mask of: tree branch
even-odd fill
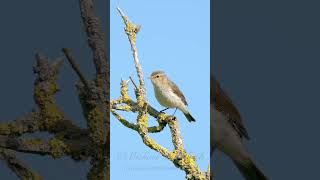
[[[31,133],[39,131],[41,127],[41,123],[39,123],[40,114],[36,112],[32,112],[28,114],[16,119],[17,120],[10,121],[6,123],[0,123],[0,135],[4,135],[19,136],[26,133]]]
[[[134,103],[131,99],[128,93],[128,81],[121,81],[121,98],[111,101],[111,111],[114,116],[125,126],[134,130],[138,132],[142,139],[145,145],[159,153],[163,156],[174,163],[175,166],[185,171],[186,175],[186,179],[191,180],[209,180],[209,172],[202,172],[197,164],[195,156],[193,156],[187,153],[184,147],[179,125],[177,118],[173,116],[169,116],[163,113],[158,112],[148,105],[146,98],[146,90],[143,77],[143,72],[139,61],[137,48],[136,47],[136,36],[139,31],[141,26],[133,24],[120,8],[117,8],[124,22],[125,26],[125,31],[128,37],[131,47],[135,64],[137,74],[139,78],[140,85],[139,88],[135,88],[135,92],[137,103]],[[152,116],[156,116],[159,122],[159,126],[164,125],[168,124],[169,126],[172,138],[172,142],[174,146],[174,150],[172,152],[158,144],[156,141],[149,136],[150,127],[148,127],[148,114],[152,114]],[[134,112],[138,111],[137,120],[137,124],[130,123],[115,111],[120,107],[121,111],[122,110]],[[121,104],[127,104],[124,106],[117,106]]]
[[[38,138],[39,139],[27,138],[16,138],[4,136],[0,136],[0,147],[9,149],[14,150],[20,152],[35,154],[42,155],[51,155],[54,157],[58,157],[57,152],[56,154],[54,150],[53,152],[49,142],[46,141]],[[57,146],[55,147],[59,148],[61,147]]]
[[[122,81],[121,84],[121,96],[120,98],[116,100],[112,100],[110,104],[111,109],[111,113],[125,126],[129,128],[137,131],[138,129],[138,125],[136,124],[131,123],[124,118],[115,111],[120,109],[118,105],[125,103],[123,104],[127,104],[124,107],[119,110],[126,111],[134,112],[138,111],[138,103],[133,101],[129,96],[128,91],[128,82],[130,81]],[[148,127],[148,132],[150,133],[154,133],[161,132],[167,124],[165,119],[169,117],[168,115],[159,112],[155,109],[152,106],[148,105],[147,110],[148,114],[149,114],[155,118],[156,118],[159,125],[158,126]]]
[[[76,125],[64,115],[63,111],[58,107],[55,101],[55,94],[59,91],[59,87],[56,81],[57,81],[59,70],[62,64],[63,60],[59,59],[55,60],[53,63],[49,63],[49,59],[45,56],[38,53],[36,56],[37,63],[34,67],[34,72],[37,76],[34,85],[35,85],[34,90],[34,98],[36,103],[40,109],[39,116],[35,119],[38,124],[39,122],[40,131],[47,131],[53,133],[69,130],[79,130],[80,128]]]
[[[96,70],[97,76],[102,76],[98,78],[104,78],[104,81],[108,81],[109,71],[109,62],[107,59],[106,45],[105,36],[102,32],[102,29],[100,21],[95,12],[93,2],[92,0],[79,0],[80,4],[81,17],[82,17],[84,25],[88,38],[88,43],[91,49],[92,49],[94,62]],[[106,87],[105,86],[104,90],[107,95],[109,93],[106,93]]]
[[[121,15],[125,25],[125,31],[128,37],[130,43],[136,69],[139,79],[140,87],[144,89],[145,91],[144,84],[144,80],[142,68],[139,60],[138,53],[136,45],[136,38],[137,34],[140,30],[141,26],[140,25],[136,25],[131,22],[128,17],[124,14],[122,10],[118,7],[117,9],[120,14]]]
[[[0,159],[4,161],[11,170],[22,180],[27,180],[25,179],[32,180],[42,180],[43,178],[38,174],[30,169],[25,163],[20,160],[16,158],[15,153],[14,151],[5,149],[4,148],[0,148]]]
[[[77,74],[82,82],[88,90],[90,89],[88,81],[85,77],[84,73],[81,71],[80,67],[76,62],[75,58],[72,53],[70,49],[66,48],[63,48],[62,50],[65,55],[71,66]]]
[[[63,62],[64,61],[60,58],[52,62],[44,55],[39,53],[36,54],[36,63],[33,70],[36,75],[36,79],[34,83],[34,99],[38,108],[32,112],[13,121],[0,123],[0,159],[5,160],[10,168],[22,179],[41,179],[21,162],[15,158],[14,151],[42,155],[49,155],[55,158],[59,158],[63,156],[69,156],[76,161],[85,160],[91,157],[92,168],[88,174],[88,179],[109,179],[109,118],[109,92],[109,62],[107,59],[106,41],[98,18],[95,13],[92,0],[79,0],[81,13],[88,38],[88,42],[93,54],[93,60],[96,70],[96,77],[94,82],[88,81],[85,77],[70,50],[64,47],[63,51],[72,67],[78,75],[82,83],[78,87],[80,100],[83,107],[83,113],[87,119],[88,129],[82,129],[73,123],[58,106],[55,100],[55,96],[59,89],[57,81],[59,72]],[[44,132],[50,132],[54,137],[49,140],[41,139],[28,138],[21,136],[27,133]]]
[[[107,59],[107,53],[105,36],[102,32],[100,21],[95,12],[92,0],[79,0],[82,19],[85,27],[88,39],[88,43],[93,53],[93,60],[95,65],[96,71],[95,87],[97,87],[97,91],[93,91],[89,94],[84,94],[80,87],[79,91],[82,101],[82,107],[86,107],[86,111],[85,115],[87,118],[90,140],[93,147],[92,158],[91,163],[92,167],[88,175],[88,179],[109,179],[109,153],[110,143],[109,139],[110,135],[110,119],[109,115],[110,110],[108,105],[110,92],[109,91],[110,84],[109,77],[110,72],[109,69],[109,62]]]

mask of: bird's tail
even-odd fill
[[[195,122],[195,120],[188,111],[187,113],[184,113],[185,116],[189,122]]]
[[[245,164],[245,165],[239,163],[235,161],[234,162],[237,167],[241,173],[245,178],[247,180],[268,180],[268,179],[257,166],[256,166],[252,160],[250,160],[250,162]]]

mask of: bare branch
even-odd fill
[[[59,134],[55,137],[49,140],[45,140],[40,138],[35,139],[33,138],[24,138],[20,137],[20,138],[4,136],[0,135],[0,147],[3,148],[9,149],[20,152],[32,154],[43,155],[48,155],[54,158],[59,158],[63,156],[67,156],[70,155],[75,161],[83,160],[87,159],[90,154],[91,147],[89,142],[87,130],[81,130],[79,131],[71,131]]]
[[[116,108],[112,108],[111,111],[112,114],[125,126],[136,131],[138,131],[138,127],[137,124],[131,123],[120,115],[121,114],[119,114],[114,110],[120,110]],[[168,123],[159,123],[159,125],[157,126],[148,127],[148,132],[151,133],[157,133],[162,131],[166,125]]]
[[[131,76],[129,76],[130,79],[136,90],[138,89],[138,88]]]
[[[93,59],[96,70],[96,77],[95,81],[96,85],[99,89],[88,96],[88,95],[81,94],[83,101],[82,106],[87,108],[86,114],[89,132],[90,132],[89,136],[94,150],[93,151],[91,163],[92,167],[88,175],[88,179],[109,179],[109,158],[107,152],[109,152],[109,148],[110,143],[109,139],[110,135],[110,128],[109,130],[110,122],[110,110],[108,105],[110,92],[109,91],[110,84],[109,77],[110,72],[109,69],[109,60],[107,60],[107,53],[105,36],[102,32],[100,21],[95,12],[93,2],[92,0],[79,0],[82,19],[85,27],[88,39],[88,43],[93,53]],[[99,98],[92,102],[92,95],[98,95]],[[88,107],[87,105],[93,105],[92,107]]]
[[[19,136],[26,133],[31,133],[39,131],[41,128],[41,124],[39,120],[40,116],[40,114],[35,112],[32,112],[28,114],[18,118],[16,120],[10,121],[6,123],[0,123],[0,135],[4,135]]]
[[[77,129],[81,129],[72,122],[72,121],[65,117],[63,112],[57,105],[55,101],[55,94],[59,91],[59,87],[57,83],[58,73],[60,68],[63,61],[61,58],[51,63],[47,57],[43,55],[38,53],[36,56],[37,63],[34,67],[34,73],[38,75],[35,81],[34,94],[34,98],[36,103],[40,109],[39,117],[36,119],[40,125],[40,130],[55,133],[62,131],[74,129],[79,130]]]
[[[138,126],[136,124],[132,123],[131,123],[127,120],[124,118],[113,109],[111,109],[112,114],[125,126],[128,128],[132,129],[136,131],[138,131]]]
[[[105,36],[102,32],[102,29],[100,21],[95,12],[93,2],[92,0],[79,0],[80,4],[80,8],[81,14],[84,24],[88,38],[88,43],[92,50],[94,59],[94,63],[96,68],[97,76],[102,76],[101,78],[103,77],[105,81],[108,81],[109,67],[109,61],[108,63],[107,58],[106,45]]]
[[[136,25],[131,22],[128,17],[124,14],[122,10],[118,7],[117,9],[121,16],[125,24],[125,31],[128,37],[130,43],[136,69],[139,79],[140,84],[140,88],[142,88],[144,92],[145,91],[144,82],[143,72],[139,61],[138,53],[136,45],[136,36],[138,32],[139,32],[141,27],[140,25]]]
[[[63,48],[62,50],[67,58],[67,59],[69,62],[71,66],[75,71],[79,77],[82,82],[88,90],[90,89],[88,81],[85,77],[84,73],[82,72],[80,67],[76,62],[75,58],[72,53],[70,49],[66,48]]]
[[[0,149],[0,159],[6,162],[7,166],[22,180],[27,180],[25,179],[32,180],[42,180],[43,178],[37,173],[33,171],[22,161],[16,158],[16,156],[14,151],[1,148]]]
[[[59,152],[65,152],[65,145],[60,146],[57,146],[58,142],[59,144],[60,145],[64,142],[61,141],[52,143],[45,140],[40,139],[24,138],[16,138],[4,136],[0,136],[0,147],[9,149],[14,150],[20,152],[35,154],[42,155],[50,155],[56,158],[61,156],[65,154]],[[64,148],[62,149],[55,149],[57,148]],[[53,140],[56,141],[56,139]]]

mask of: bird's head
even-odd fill
[[[160,85],[164,83],[166,83],[167,79],[167,78],[166,74],[162,71],[154,71],[149,78],[151,79],[152,83],[156,85]]]

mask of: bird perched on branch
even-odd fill
[[[163,106],[167,108],[161,111],[162,112],[169,108],[174,108],[178,109],[182,111],[189,122],[192,122],[196,120],[191,116],[191,115],[187,107],[187,102],[183,94],[175,83],[171,81],[163,71],[156,71],[151,74],[150,78],[152,82],[154,88],[154,92],[157,100]]]
[[[253,161],[248,152],[245,148],[243,143],[243,139],[249,140],[249,136],[247,131],[242,121],[240,114],[238,110],[234,105],[231,100],[223,90],[220,85],[218,81],[212,75],[211,80],[211,84],[213,87],[210,92],[211,99],[211,103],[210,108],[213,113],[213,116],[211,116],[211,154],[217,148],[232,159],[235,164],[239,170],[246,180],[267,180],[267,178],[262,172],[256,165]]]

